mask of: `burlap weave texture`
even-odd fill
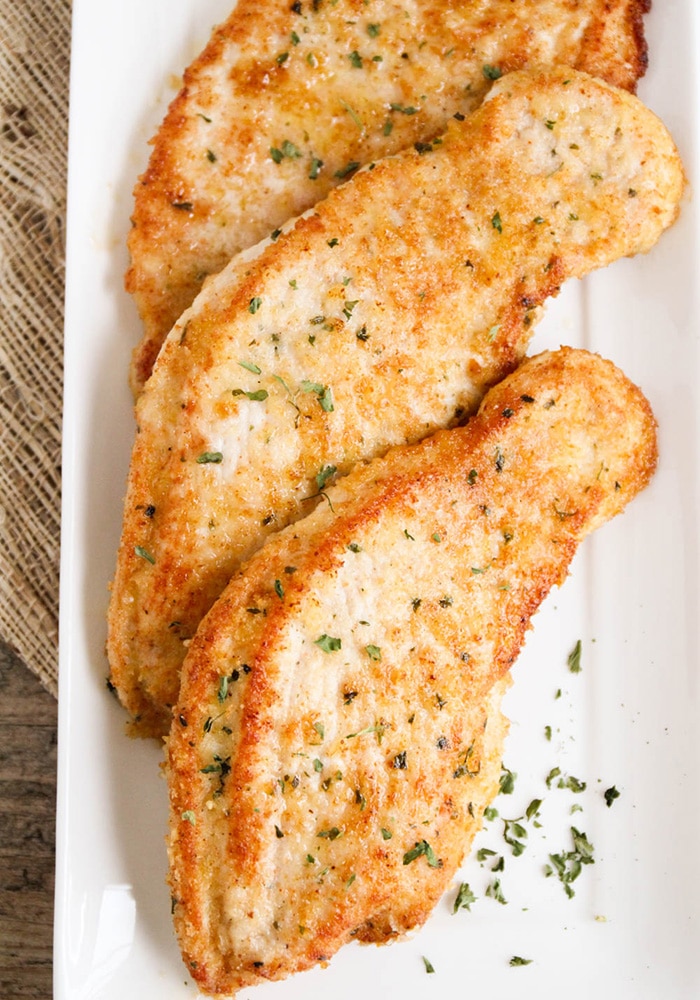
[[[55,693],[57,682],[58,578],[59,553],[65,202],[71,0],[0,0],[0,635],[40,678],[47,688]]]

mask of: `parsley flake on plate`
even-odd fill
[[[475,902],[477,898],[472,891],[468,883],[462,882],[458,891],[453,904],[453,914],[457,913],[460,909],[465,909],[470,912],[471,904]]]

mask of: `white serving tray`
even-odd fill
[[[462,997],[467,995],[578,1000],[694,1000],[700,996],[700,739],[699,593],[700,212],[692,192],[700,183],[699,5],[693,0],[656,0],[646,23],[651,65],[638,93],[672,129],[691,181],[680,220],[648,257],[626,260],[567,288],[549,308],[531,351],[564,343],[588,347],[613,360],[646,391],[659,421],[660,465],[652,486],[618,519],[585,543],[564,587],[548,598],[516,668],[506,707],[512,722],[505,763],[518,774],[513,794],[495,801],[501,816],[518,818],[533,798],[543,798],[540,830],[531,829],[526,853],[514,859],[503,839],[501,818],[488,824],[475,845],[503,853],[506,868],[496,876],[472,854],[461,875],[478,898],[469,911],[452,912],[453,888],[423,930],[405,942],[383,948],[348,946],[323,969],[241,993],[257,1000]],[[147,161],[147,143],[176,89],[176,77],[207,40],[211,26],[225,17],[233,0],[75,0],[70,137],[61,612],[58,821],[55,935],[55,1000],[177,1000],[198,995],[180,959],[171,926],[165,871],[166,786],[159,775],[160,751],[153,745],[124,738],[124,715],[106,689],[105,612],[118,539],[126,472],[134,428],[126,372],[140,324],[122,285],[133,183]],[[571,849],[570,826],[585,832],[595,848],[595,864],[585,867],[569,900],[557,878],[543,876],[549,854]],[[554,766],[588,783],[584,793],[546,787],[545,778]],[[580,638],[583,670],[571,674],[566,657]],[[483,894],[497,876],[507,905]],[[613,785],[622,793],[608,808],[602,793]],[[512,956],[533,960],[527,966],[511,966]]]

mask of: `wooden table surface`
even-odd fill
[[[30,998],[52,1000],[52,934],[55,845],[55,814],[57,742],[57,702],[4,645],[0,644],[0,999]]]

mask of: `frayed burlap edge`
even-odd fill
[[[60,519],[60,453],[62,382],[65,200],[71,7],[69,0],[0,0],[0,636],[55,695],[57,687],[58,584]]]

